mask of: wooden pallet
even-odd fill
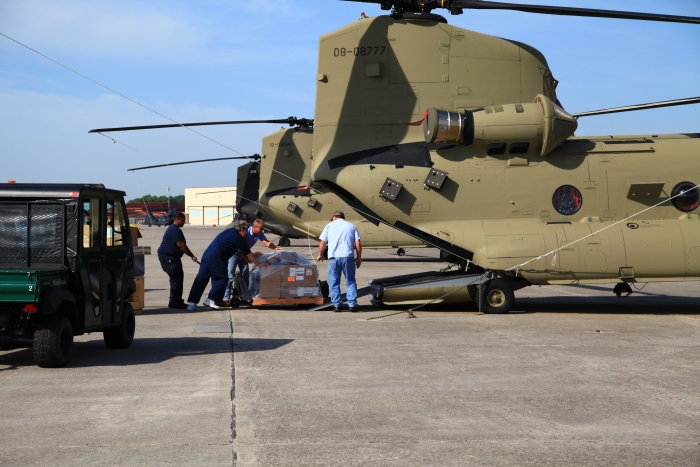
[[[253,306],[270,305],[290,306],[297,305],[321,305],[324,303],[324,299],[321,295],[320,297],[311,297],[289,298],[279,299],[271,298],[267,299],[261,298],[253,298]]]

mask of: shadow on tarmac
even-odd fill
[[[223,337],[205,337],[201,336],[193,337],[161,338],[135,338],[130,348],[117,350],[107,348],[102,340],[94,340],[87,342],[75,342],[73,349],[73,355],[67,368],[126,366],[156,364],[180,357],[227,353],[231,353],[231,338],[227,335]],[[292,342],[295,339],[233,338],[233,348],[235,353],[267,351],[277,349]],[[0,371],[11,370],[26,366],[34,366],[32,349],[16,349],[0,355]]]
[[[608,297],[560,297],[530,297],[516,298],[513,308],[508,314],[551,313],[609,314],[672,315],[682,314],[695,315],[700,315],[700,299],[693,297],[678,297],[648,294],[648,296],[631,296],[626,298]],[[427,305],[415,311],[436,312],[478,312],[476,304],[471,303],[444,305]],[[385,306],[381,308],[370,306],[361,306],[357,308],[360,313],[379,312],[390,312],[406,310],[415,306]]]

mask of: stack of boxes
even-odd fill
[[[318,284],[318,275],[317,266],[302,257],[301,259],[310,264],[276,264],[270,261],[270,266],[261,270],[259,291],[255,298],[258,299],[284,299],[315,298],[320,296]],[[291,262],[289,258],[283,258],[284,262]],[[276,256],[281,255],[279,251]]]

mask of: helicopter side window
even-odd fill
[[[679,211],[686,212],[690,212],[696,209],[700,204],[700,190],[697,188],[695,183],[685,181],[677,184],[673,189],[671,195],[673,197],[672,203]]]
[[[562,185],[553,193],[552,202],[553,206],[557,212],[563,215],[570,215],[574,214],[580,210],[583,201],[581,192],[576,187],[569,185]]]
[[[101,238],[99,229],[100,219],[100,199],[91,199],[85,198],[83,201],[83,248],[99,248],[101,245]]]
[[[525,142],[523,142],[517,143],[516,141],[516,143],[512,143],[510,147],[510,154],[524,154],[528,152],[529,148],[529,143]]]
[[[120,202],[112,200],[107,200],[107,217],[106,240],[106,245],[108,246],[119,247],[124,245],[124,232],[126,228],[126,223],[122,204]]]
[[[493,143],[488,145],[487,150],[487,155],[500,155],[505,154],[506,149],[507,145],[506,143]]]

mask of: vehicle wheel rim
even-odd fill
[[[504,292],[500,290],[493,290],[488,293],[487,298],[488,305],[492,307],[498,308],[504,304],[506,299]]]

